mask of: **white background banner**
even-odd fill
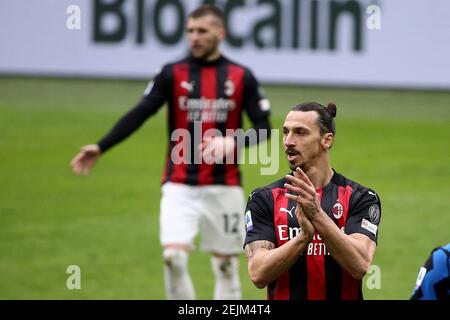
[[[315,84],[322,85],[427,88],[450,89],[450,0],[224,0],[215,2],[225,8],[230,39],[223,45],[223,52],[232,59],[250,67],[261,81],[267,83]],[[150,79],[161,65],[183,56],[188,52],[185,31],[185,15],[203,1],[149,0],[0,0],[0,74],[32,74],[131,78]]]

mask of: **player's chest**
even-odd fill
[[[279,196],[275,197],[274,208],[274,225],[277,238],[280,244],[290,240],[302,231],[296,216],[296,209],[298,204],[280,194]],[[327,190],[326,193],[319,192],[320,198],[321,208],[336,225],[339,228],[344,231],[348,214],[349,204],[348,197],[344,197],[342,193],[340,195],[339,190]],[[313,238],[313,242],[322,242],[320,235],[316,233]]]
[[[175,72],[173,82],[174,89],[173,92],[176,97],[183,96],[193,99],[205,98],[206,99],[238,99],[242,97],[244,82],[244,74],[243,69],[224,65],[225,66],[213,67],[193,67],[181,69],[179,72]]]

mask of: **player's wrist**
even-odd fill
[[[312,212],[308,215],[307,216],[308,220],[312,223],[316,223],[318,221],[322,218],[323,218],[324,213],[326,216],[326,214],[321,207],[316,211]]]
[[[101,155],[107,147],[101,145],[103,144],[100,143],[95,143],[97,144],[92,145],[97,148],[97,151],[99,155]]]
[[[313,238],[313,234],[308,233],[310,232],[306,232],[303,230],[301,230],[297,238],[298,240],[298,244],[302,247],[306,246],[311,242]]]

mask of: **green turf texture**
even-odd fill
[[[88,177],[76,177],[71,173],[69,162],[82,145],[96,142],[138,99],[146,85],[144,81],[80,80],[0,77],[0,299],[164,299],[162,259],[159,243],[159,218],[160,182],[166,145],[165,112],[164,108],[127,141],[108,151]],[[333,167],[348,177],[376,190],[382,199],[382,221],[379,230],[379,243],[373,263],[381,269],[381,289],[368,290],[364,279],[366,299],[408,299],[413,289],[418,270],[433,248],[450,242],[450,92],[400,91],[302,87],[268,87],[264,90],[272,103],[274,128],[280,128],[286,113],[294,104],[305,101],[334,102],[338,105],[336,141],[331,153]],[[208,254],[196,251],[190,256],[190,268],[198,299],[213,299],[213,277]],[[261,176],[257,165],[243,165],[245,193],[276,180],[289,170],[280,151],[280,169],[277,175]],[[248,279],[245,259],[241,256],[241,276],[244,299],[265,299],[266,290],[258,290]],[[67,290],[68,265],[78,265],[81,269],[81,290]]]

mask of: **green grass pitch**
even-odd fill
[[[164,299],[161,251],[158,238],[159,220],[160,181],[166,145],[165,111],[162,110],[129,139],[106,154],[89,177],[74,177],[68,164],[81,145],[96,142],[118,118],[136,102],[146,85],[144,81],[127,81],[75,80],[1,77],[0,85],[0,299]],[[331,153],[333,167],[350,178],[375,189],[382,199],[383,216],[379,232],[379,244],[374,262],[381,270],[381,289],[368,289],[364,280],[366,299],[406,299],[410,296],[419,268],[434,247],[450,242],[450,92],[438,92],[338,89],[302,87],[267,87],[265,91],[272,103],[272,126],[280,128],[287,110],[298,102],[313,101],[324,103],[334,101],[338,107],[336,141]],[[190,257],[190,269],[199,299],[212,299],[213,279],[208,255],[197,250]],[[288,169],[280,151],[280,170],[276,176],[261,176],[257,165],[243,165],[244,188],[246,193],[281,177]],[[265,299],[266,290],[257,290],[248,280],[245,259],[241,257],[241,273],[244,299]],[[68,265],[78,265],[81,269],[81,290],[67,290]]]

